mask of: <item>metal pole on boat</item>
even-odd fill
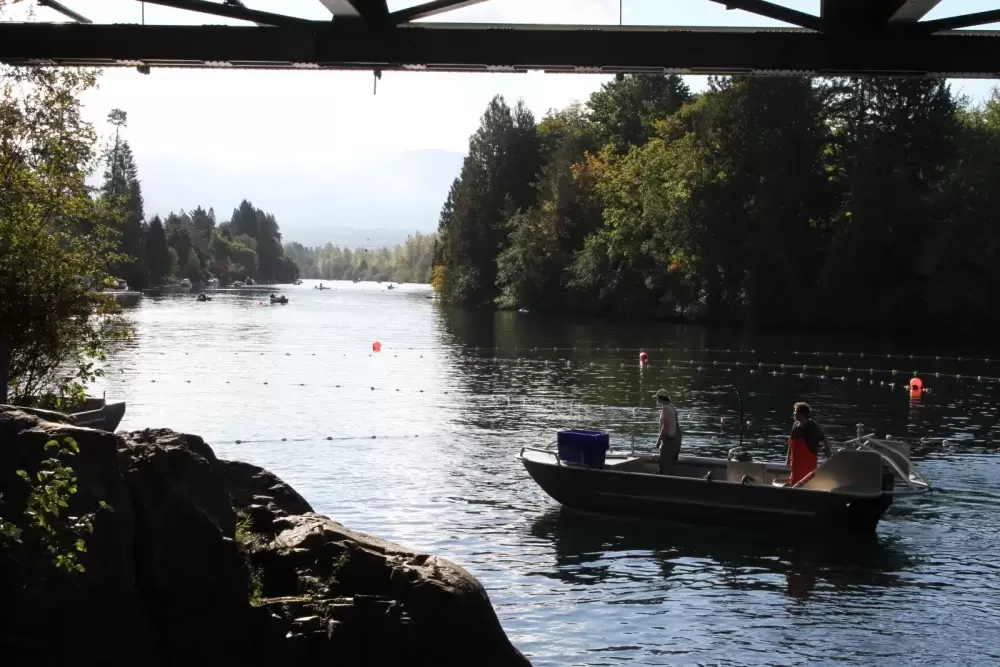
[[[744,448],[743,442],[746,425],[744,414],[744,405],[741,392],[736,385],[731,386],[738,395],[740,407],[740,447],[742,451]]]
[[[630,430],[631,448],[631,452],[630,456],[634,457],[635,453],[635,420],[637,415],[635,407],[631,413],[629,429]]]

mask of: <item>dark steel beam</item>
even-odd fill
[[[841,31],[883,30],[887,27],[889,20],[906,4],[906,0],[821,0],[821,17]]]
[[[390,23],[397,25],[401,23],[414,21],[481,3],[488,0],[436,0],[393,12],[389,16]]]
[[[0,23],[0,62],[76,66],[131,66],[142,62],[154,67],[326,68],[335,69],[484,72],[537,70],[592,73],[647,72],[694,74],[720,74],[987,77],[1000,77],[1000,32],[965,34],[862,33],[846,35],[787,29],[620,28],[609,26],[496,26],[438,23],[409,24],[395,28],[368,29],[332,21],[287,28],[212,26],[167,26]]]
[[[990,10],[986,11],[922,22],[918,25],[923,29],[930,32],[939,32],[983,25],[996,22],[1000,22],[1000,10]]]
[[[941,0],[904,0],[888,20],[892,23],[911,23],[918,22],[939,4]]]
[[[92,21],[55,0],[38,0],[39,5],[50,8],[71,19],[79,23],[88,24],[92,23]]]
[[[347,0],[350,4],[368,25],[375,26],[383,26],[388,25],[389,19],[389,14],[386,0]]]
[[[828,26],[820,17],[762,0],[709,0],[714,3],[725,5],[727,10],[737,9],[765,17],[770,18],[804,28],[822,32],[826,30]]]
[[[225,5],[203,0],[143,0],[150,3],[199,13],[249,21],[259,25],[281,27],[292,27],[298,25],[310,25],[312,22],[305,19],[249,9],[239,5]]]

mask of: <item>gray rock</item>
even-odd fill
[[[15,470],[37,471],[47,441],[72,436],[81,450],[70,462],[80,484],[69,511],[84,514],[105,500],[114,510],[99,512],[83,561],[87,571],[74,580],[26,581],[14,577],[20,570],[0,548],[0,652],[6,664],[56,664],[84,657],[96,664],[141,664],[145,665],[232,664],[267,667],[274,664],[433,665],[521,666],[530,664],[507,640],[483,588],[468,572],[453,563],[354,531],[313,512],[309,503],[272,473],[246,463],[221,461],[201,438],[160,428],[119,435],[47,420],[43,416],[0,405],[0,516],[17,521],[22,515],[27,490]],[[237,536],[235,507],[247,513],[251,534],[243,522]]]
[[[221,461],[222,468],[227,488],[235,505],[245,507],[255,503],[260,504],[260,499],[266,499],[284,514],[297,515],[313,512],[313,508],[301,495],[271,472],[248,463],[237,461]]]

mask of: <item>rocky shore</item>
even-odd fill
[[[59,415],[0,406],[0,518],[12,523],[24,520],[28,487],[18,470],[34,475],[47,455],[45,443],[73,438],[80,450],[68,460],[79,482],[66,511],[78,516],[95,510],[93,532],[79,556],[84,572],[27,580],[12,563],[0,561],[0,651],[4,664],[59,664],[62,660],[95,664],[192,665],[196,664],[269,665],[279,664],[525,666],[530,664],[506,638],[483,587],[468,572],[451,562],[351,530],[315,512],[306,500],[272,473],[247,463],[221,460],[200,437],[162,429],[116,434],[73,426]],[[98,510],[102,500],[111,510]]]

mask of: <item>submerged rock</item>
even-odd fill
[[[45,664],[83,656],[111,664],[175,665],[208,663],[262,665],[304,663],[366,665],[423,664],[446,665],[529,665],[504,634],[483,587],[468,572],[451,562],[353,531],[313,511],[308,502],[272,473],[246,463],[219,460],[201,437],[160,429],[118,435],[56,422],[7,406],[0,406],[0,517],[13,522],[23,515],[26,487],[16,470],[37,471],[49,440],[73,437],[81,452],[69,460],[78,479],[79,492],[72,497],[68,511],[82,514],[107,501],[113,511],[99,511],[82,560],[86,572],[45,581],[43,589],[13,575],[20,570],[0,557],[0,654],[12,664]]]

